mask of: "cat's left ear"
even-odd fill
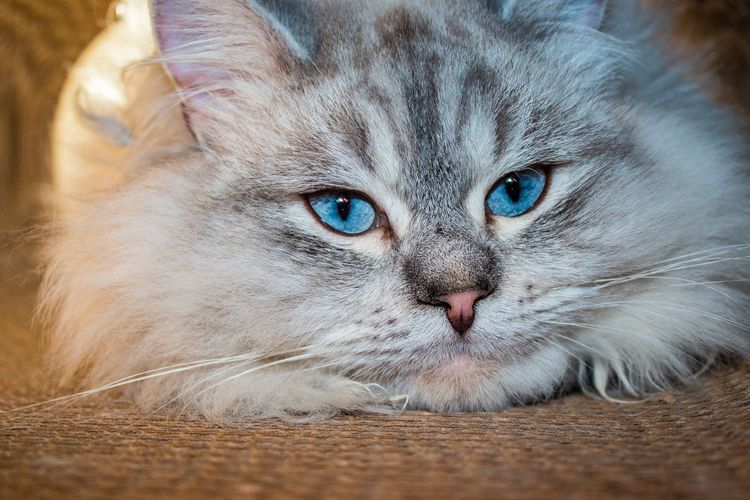
[[[510,20],[517,16],[521,16],[525,18],[549,18],[553,17],[556,21],[565,23],[572,26],[578,26],[593,29],[600,29],[607,11],[608,0],[559,0],[555,1],[547,0],[500,0],[499,8],[503,19]]]
[[[150,0],[154,31],[164,66],[178,86],[189,126],[198,138],[210,136],[215,128],[210,122],[217,119],[232,119],[232,96],[237,95],[238,85],[255,85],[259,88],[272,88],[284,81],[289,69],[299,62],[311,58],[316,45],[316,35],[309,10],[296,0]]]

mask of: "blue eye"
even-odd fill
[[[375,226],[376,216],[376,211],[373,205],[361,196],[348,192],[333,193],[329,192],[310,195],[308,199],[310,206],[324,224],[341,233],[348,235],[358,235],[366,232]]]
[[[488,208],[493,215],[511,218],[520,216],[531,210],[535,205],[544,191],[547,179],[547,175],[542,170],[529,169],[509,174],[500,180],[488,195],[486,202]]]

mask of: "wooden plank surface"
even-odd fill
[[[310,425],[294,425],[276,421],[227,426],[163,415],[143,415],[127,403],[104,398],[43,412],[0,413],[0,498],[225,498],[244,497],[485,498],[600,497],[748,498],[750,489],[750,364],[717,369],[677,395],[663,395],[641,404],[616,405],[575,395],[549,403],[492,414],[445,415],[412,413],[390,416],[350,416]],[[15,122],[3,121],[0,157],[0,195],[0,220],[18,220],[8,207],[9,193],[19,194],[44,177],[45,133],[55,96],[67,66],[102,23],[106,0],[1,0],[0,5],[0,69],[4,79],[2,110],[13,100]],[[41,335],[30,327],[37,280],[32,250],[23,243],[25,232],[0,228],[0,411],[47,399],[56,394],[42,370]],[[720,47],[721,97],[729,102],[748,105],[750,6],[746,0],[683,0],[674,3],[686,17],[681,26],[684,37],[717,41]],[[17,203],[16,211],[27,215],[26,204]]]

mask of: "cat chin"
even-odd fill
[[[424,372],[407,377],[395,384],[394,394],[405,394],[408,398],[408,408],[416,410],[450,412],[497,411],[514,404],[530,402],[548,398],[559,390],[561,383],[567,380],[571,365],[570,356],[554,346],[546,346],[522,359],[512,362],[482,359],[463,354],[454,357]]]

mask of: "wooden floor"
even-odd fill
[[[663,395],[641,404],[616,405],[576,395],[542,405],[513,409],[497,414],[445,415],[410,413],[394,416],[350,416],[310,425],[259,422],[227,427],[161,415],[143,415],[126,403],[104,398],[46,411],[6,411],[56,396],[42,370],[40,335],[30,327],[36,282],[32,254],[16,233],[0,228],[0,411],[0,461],[0,500],[20,498],[142,498],[311,497],[419,498],[578,497],[749,498],[750,493],[750,364],[714,371],[680,394]],[[45,175],[32,172],[44,155],[44,132],[65,66],[96,31],[108,3],[104,0],[0,0],[0,190],[0,210],[7,210],[9,195]],[[728,83],[721,93],[725,100],[748,105],[750,8],[746,0],[680,0],[671,4],[687,7],[689,16],[683,26],[686,35],[719,40],[727,61],[721,72]],[[15,87],[7,87],[8,76],[16,78]]]

